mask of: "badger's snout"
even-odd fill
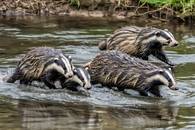
[[[92,88],[92,87],[91,83],[86,83],[86,85],[85,83],[83,87],[88,90]]]
[[[168,87],[172,90],[178,90],[178,88],[174,85],[169,85]]]
[[[170,42],[169,46],[171,47],[175,47],[178,46],[178,41],[175,40],[174,42]]]

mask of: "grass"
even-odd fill
[[[157,10],[164,9],[170,9],[176,13],[178,17],[187,16],[195,16],[195,0],[115,0],[115,4],[119,7],[126,7],[131,6],[130,3],[134,1],[138,1],[136,2],[139,3],[138,7],[139,9],[139,6],[151,5],[151,6],[156,8]],[[80,0],[68,0],[70,4],[79,8],[80,6]],[[109,0],[107,1],[111,1],[113,0]]]
[[[80,7],[80,1],[78,0],[68,0],[69,3],[74,6]]]
[[[195,14],[195,0],[141,0],[139,1],[143,4],[148,4],[152,5],[156,7],[167,7],[172,9],[182,14],[183,15]]]

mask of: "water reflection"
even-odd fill
[[[178,112],[178,108],[171,107],[167,105],[161,106],[163,105],[146,106],[132,107],[114,108],[106,107],[108,108],[100,107],[95,107],[90,105],[84,104],[76,104],[78,103],[72,104],[66,103],[62,104],[50,103],[32,102],[24,101],[19,101],[17,106],[20,111],[21,116],[22,126],[23,127],[29,130],[33,130],[37,129],[46,130],[53,129],[51,130],[64,129],[68,129],[66,130],[75,129],[109,129],[132,128],[136,128],[157,127],[161,127],[165,125],[172,125],[175,123],[177,114]]]
[[[29,130],[41,129],[42,130],[48,130],[53,129],[51,130],[60,129],[68,129],[66,130],[73,129],[86,129],[95,128],[99,126],[100,121],[98,115],[98,113],[94,112],[93,108],[89,106],[77,105],[69,104],[61,105],[53,103],[45,103],[29,102],[21,101],[23,102],[19,102],[18,106],[20,111],[21,111],[22,117],[22,125],[23,127],[28,129]]]

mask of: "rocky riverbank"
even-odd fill
[[[141,17],[161,20],[162,21],[170,21],[174,20],[178,22],[190,22],[194,20],[195,18],[193,14],[194,13],[187,15],[183,16],[179,14],[174,10],[170,8],[157,8],[147,4],[140,4],[140,0],[4,0],[0,1],[0,16],[23,16],[30,15],[49,16],[54,15],[84,17],[112,17],[118,19],[123,19],[135,17]]]

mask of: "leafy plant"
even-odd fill
[[[183,14],[187,14],[195,12],[195,0],[141,0],[139,1],[145,4],[149,4],[157,7],[162,7],[162,6],[171,8],[175,9],[181,13]]]
[[[80,1],[78,0],[67,0],[69,1],[71,5],[75,6],[80,7]]]

